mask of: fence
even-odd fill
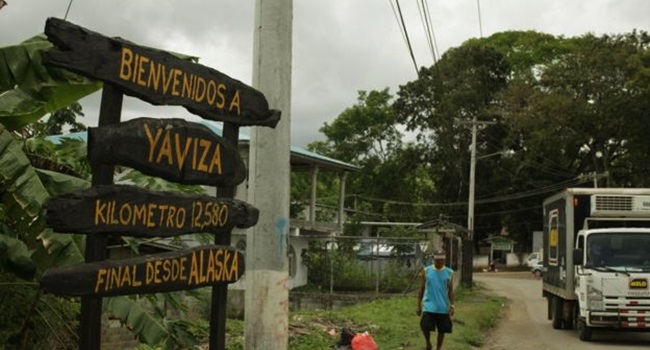
[[[435,249],[444,248],[447,253],[447,265],[456,271],[460,267],[459,242],[456,238],[436,236],[432,239],[393,237],[359,237],[338,236],[318,238],[311,241],[307,250],[303,252],[302,260],[308,269],[309,288],[316,288],[322,291],[328,291],[330,295],[343,293],[356,292],[381,294],[386,293],[410,293],[419,287],[418,273],[423,267],[431,263],[431,254]]]

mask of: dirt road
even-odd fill
[[[593,341],[585,342],[579,340],[575,330],[554,330],[547,318],[547,307],[546,300],[542,296],[542,282],[527,272],[497,272],[495,273],[479,273],[474,275],[474,280],[491,290],[496,294],[506,297],[508,301],[504,318],[490,336],[487,344],[481,350],[580,350],[601,349],[617,350],[646,349],[650,346],[650,333],[594,332]]]

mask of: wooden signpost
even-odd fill
[[[135,167],[146,174],[185,184],[197,184],[219,186],[228,186],[240,184],[246,178],[246,169],[236,145],[214,133],[204,125],[179,119],[163,119],[139,118],[115,125],[97,128],[89,128],[88,135],[89,160],[94,163],[112,164]]]
[[[45,33],[49,39],[58,49],[45,55],[45,63],[64,68],[82,75],[109,83],[124,93],[141,99],[155,105],[176,105],[183,106],[189,111],[207,119],[230,122],[240,126],[250,125],[275,127],[280,117],[280,111],[269,110],[268,103],[263,94],[253,88],[214,69],[181,59],[167,52],[138,45],[119,38],[110,38],[63,20],[50,18],[46,22]]]
[[[217,234],[230,233],[234,227],[249,228],[257,223],[259,211],[248,203],[234,199],[182,194],[169,192],[152,192],[135,186],[125,185],[96,186],[89,189],[66,193],[51,198],[43,205],[47,211],[46,225],[56,232],[91,234],[109,233],[114,234],[121,234],[137,237],[174,237],[179,235],[203,232]]]
[[[44,291],[62,295],[81,296],[80,350],[99,350],[101,343],[101,298],[106,296],[173,291],[213,286],[210,326],[210,350],[225,350],[225,333],[227,284],[237,281],[244,272],[244,256],[229,245],[233,227],[247,228],[257,224],[259,211],[247,203],[233,199],[235,186],[246,178],[246,168],[237,150],[239,126],[277,126],[281,112],[270,109],[262,93],[216,70],[184,60],[166,52],[138,45],[119,38],[109,38],[63,20],[49,18],[44,31],[56,48],[45,54],[44,63],[105,82],[98,128],[89,128],[88,153],[93,171],[92,189],[55,196],[45,203],[47,225],[56,231],[87,234],[85,264],[51,269],[44,273],[40,284]],[[215,233],[215,244],[121,260],[106,260],[107,235],[125,235],[139,237],[168,237],[199,232]],[[204,118],[224,122],[222,138],[203,125],[179,119],[162,119],[142,118],[120,123],[123,93],[157,105],[179,105]],[[150,175],[185,184],[213,185],[218,187],[218,198],[166,192],[158,193],[126,185],[113,185],[114,165],[128,166]]]
[[[237,281],[244,272],[244,258],[242,254],[229,246],[208,245],[188,250],[181,250],[118,260],[111,260],[89,263],[79,266],[68,266],[51,269],[46,271],[42,278],[41,286],[45,292],[74,296],[92,295],[108,296],[168,292],[191,289],[212,285],[216,283],[231,283]]]

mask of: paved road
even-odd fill
[[[488,344],[480,349],[489,350],[575,350],[608,349],[613,350],[648,349],[650,345],[650,333],[608,332],[594,332],[592,341],[588,342],[580,341],[575,330],[554,330],[547,318],[547,309],[546,300],[541,295],[542,281],[535,279],[530,273],[495,272],[497,273],[479,273],[474,275],[474,280],[488,288],[498,295],[505,296],[509,301],[505,307],[507,308],[505,316],[490,337]]]

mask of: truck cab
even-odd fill
[[[601,329],[650,332],[650,188],[569,188],[548,198],[543,202],[544,222],[543,240],[544,264],[547,271],[543,276],[542,295],[547,299],[548,315],[554,329],[577,329],[579,338],[586,341],[591,339],[594,331]]]
[[[638,228],[623,227],[617,228],[582,230],[578,233],[574,255],[575,271],[575,294],[578,300],[577,327],[581,339],[590,340],[592,327],[643,330],[650,326],[650,291],[648,283],[650,276],[650,228]]]

